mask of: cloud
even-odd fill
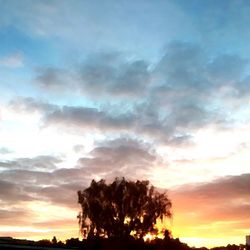
[[[205,126],[214,125],[219,127],[228,126],[229,122],[233,126],[234,122],[231,113],[237,114],[245,100],[241,99],[243,92],[240,90],[246,88],[243,79],[248,79],[246,70],[248,64],[248,60],[236,54],[225,53],[212,55],[207,53],[205,49],[198,44],[178,42],[173,42],[166,47],[166,51],[162,58],[158,63],[152,73],[157,84],[151,91],[150,101],[154,109],[167,114],[168,124],[173,127],[179,128],[184,131],[188,127],[186,136],[192,134],[193,129],[201,128]],[[237,103],[237,106],[231,103]]]
[[[23,57],[21,53],[13,53],[15,54],[10,54],[3,57],[0,57],[0,66],[1,66],[14,69],[15,68],[19,68],[23,66]]]
[[[87,175],[87,172],[83,169],[72,168],[70,169],[62,169],[64,168],[49,172],[42,171],[21,170],[17,169],[11,170],[5,170],[0,173],[1,180],[0,185],[0,199],[2,203],[6,206],[12,205],[14,204],[18,206],[23,203],[33,201],[42,201],[55,204],[59,204],[68,207],[74,207],[77,202],[77,190],[84,188],[88,186],[91,180],[92,175]]]
[[[54,91],[58,90],[62,91],[66,86],[70,86],[71,88],[75,88],[74,83],[77,80],[73,81],[73,75],[68,71],[64,69],[61,69],[48,67],[46,68],[41,68],[37,69],[37,75],[35,79],[35,82],[42,88],[47,91],[56,90]]]
[[[120,109],[119,105],[114,109],[106,107],[96,108],[81,106],[61,106],[40,101],[38,101],[32,98],[18,98],[9,103],[14,112],[38,112],[41,116],[41,126],[44,128],[51,126],[62,128],[69,132],[78,133],[83,131],[87,132],[91,130],[92,133],[104,133],[110,135],[114,133],[118,135],[121,133],[126,133],[131,135],[144,136],[148,137],[148,138],[166,143],[175,141],[175,145],[181,139],[191,139],[191,136],[184,134],[179,131],[175,134],[177,127],[186,126],[186,124],[182,125],[181,119],[189,119],[189,115],[193,115],[193,119],[190,122],[190,128],[195,121],[195,107],[191,108],[189,107],[184,111],[179,113],[178,121],[176,121],[175,112],[168,116],[159,114],[150,103],[145,103],[135,106],[130,110],[126,108]]]
[[[75,88],[77,95],[81,92],[83,98],[91,98],[91,105],[79,105],[75,106],[54,104],[32,98],[18,99],[11,102],[11,106],[18,110],[32,112],[39,112],[43,115],[41,122],[44,127],[49,126],[59,127],[73,133],[87,131],[96,133],[113,134],[126,133],[174,146],[193,143],[194,134],[197,130],[209,126],[214,126],[220,129],[237,126],[239,122],[238,115],[242,111],[243,97],[247,97],[249,92],[247,87],[249,81],[246,70],[248,60],[236,54],[222,53],[218,55],[209,55],[203,47],[198,44],[176,41],[168,44],[159,60],[153,64],[148,63],[143,60],[129,59],[117,52],[97,53],[91,55],[82,60],[81,66],[68,70],[53,68],[40,69],[34,84],[41,86],[48,91],[56,89],[57,91]]]
[[[45,124],[48,125],[52,124],[53,125],[75,126],[81,128],[95,129],[104,131],[107,130],[121,130],[130,128],[134,126],[135,118],[132,114],[126,113],[128,114],[116,115],[111,115],[104,111],[100,111],[96,108],[78,107],[63,106],[63,107],[56,110],[48,114],[45,119]]]
[[[247,217],[250,206],[249,202],[250,196],[249,192],[250,188],[250,174],[246,173],[238,176],[231,176],[223,177],[208,183],[184,185],[180,187],[176,190],[172,191],[173,202],[176,209],[176,214],[182,214],[182,217],[189,213],[192,218],[202,223],[214,223],[217,221],[234,221],[240,223],[245,221]]]
[[[250,196],[249,192],[248,191],[250,187],[250,174],[246,173],[248,174],[244,174],[237,176],[229,176],[221,178],[216,180],[211,183],[207,183],[199,185],[190,185],[192,186],[186,188],[186,192],[194,193],[196,197],[196,198],[200,198],[206,200],[210,199],[223,200],[233,199],[238,197],[245,198],[249,198]],[[217,191],[220,190],[220,192]]]
[[[133,179],[145,177],[146,178],[155,164],[160,162],[160,159],[150,146],[145,143],[135,140],[127,138],[119,138],[111,141],[107,141],[95,147],[90,153],[89,157],[80,158],[77,163],[85,170],[94,176],[102,176],[103,178],[107,178],[111,180],[117,176],[121,176],[128,177]]]
[[[22,185],[23,183],[26,185],[49,185],[53,183],[53,177],[51,173],[49,172],[44,171],[28,170],[16,169],[12,169],[10,170],[5,170],[0,173],[2,179],[12,183],[18,184]]]
[[[37,100],[32,97],[18,97],[16,98],[11,100],[9,103],[10,109],[11,107],[13,111],[20,112],[39,112],[43,114],[44,113],[52,111],[56,109],[57,105],[53,105],[49,103],[43,101]]]
[[[23,190],[22,186],[16,184],[12,182],[6,181],[2,179],[0,182],[0,199],[4,204],[8,203],[9,204],[13,204],[17,203],[21,201],[28,201],[32,200],[32,197]]]
[[[93,94],[97,92],[104,94],[109,94],[113,96],[117,95],[134,96],[141,96],[146,90],[151,81],[151,75],[148,69],[148,65],[145,61],[141,60],[127,60],[123,58],[117,53],[105,53],[91,56],[83,63],[80,71],[81,79],[80,87],[82,88],[84,92],[87,91]]]
[[[18,208],[9,208],[8,210],[6,209],[0,209],[0,217],[1,225],[4,226],[4,225],[9,226],[23,225],[27,224],[27,219],[28,221],[31,216],[33,214],[29,211],[22,209]]]
[[[163,84],[177,90],[182,90],[186,89],[187,91],[199,89],[206,85],[206,80],[203,75],[204,69],[203,67],[206,62],[206,55],[200,46],[196,44],[181,42],[178,41],[170,43],[166,48],[166,52],[163,55],[161,59],[156,66],[154,72],[160,79]]]
[[[0,167],[5,168],[3,169],[8,169],[35,170],[51,170],[56,168],[58,163],[62,163],[62,159],[53,156],[41,155],[43,156],[39,156],[32,158],[20,158],[13,160],[9,160],[0,162]]]
[[[106,53],[98,53],[90,55],[78,65],[70,69],[47,67],[36,69],[36,76],[34,80],[34,85],[37,85],[46,91],[50,91],[57,90],[61,91],[68,88],[73,89],[77,92],[79,91],[84,95],[86,94],[91,96],[92,98],[96,98],[97,91],[103,98],[111,96],[117,96],[117,98],[125,97],[139,97],[146,92],[147,88],[150,84],[151,80],[151,74],[148,68],[149,66],[147,62],[143,60],[128,59],[120,53],[116,52],[108,52]]]
[[[247,79],[247,72],[248,58],[243,58],[237,54],[224,53],[218,54],[209,54],[204,47],[198,44],[178,41],[168,43],[159,60],[153,63],[140,59],[132,59],[124,54],[112,51],[106,52],[92,53],[78,64],[69,69],[47,68],[40,68],[37,72],[34,84],[37,84],[47,90],[54,89],[60,90],[67,89],[74,89],[81,92],[83,96],[91,96],[91,98],[98,98],[99,103],[105,102],[109,96],[117,101],[122,97],[133,97],[133,100],[144,102],[149,100],[155,104],[190,104],[190,102],[196,103],[197,106],[206,106],[210,103],[215,91],[221,91],[222,86],[229,86],[236,91],[240,88],[238,83]]]
[[[228,85],[234,83],[238,81],[242,78],[244,77],[246,67],[248,63],[248,60],[242,58],[237,55],[223,54],[218,56],[210,63],[208,63],[207,67],[207,71],[209,76],[213,82],[218,84],[221,85]]]
[[[86,183],[82,182],[80,186],[80,184],[74,184],[72,181],[72,184],[66,184],[50,185],[46,187],[40,187],[34,186],[30,187],[26,187],[26,191],[31,194],[34,198],[34,200],[45,202],[47,202],[51,204],[58,205],[65,207],[75,208],[77,204],[77,191],[87,186]]]
[[[153,71],[154,77],[157,81],[156,87],[152,91],[151,98],[156,97],[154,103],[163,107],[167,105],[169,109],[172,107],[195,106],[200,108],[204,114],[209,116],[211,112],[221,108],[219,104],[223,105],[223,101],[229,96],[232,98],[237,98],[235,95],[240,88],[239,83],[240,82],[247,77],[247,70],[248,60],[236,54],[225,53],[212,55],[208,54],[205,49],[198,44],[179,42],[172,42],[166,47],[166,51],[162,58],[158,63]],[[221,100],[220,103],[216,98],[216,93]],[[225,89],[230,89],[230,91],[225,92]],[[210,109],[208,113],[208,108]]]
[[[184,98],[183,102],[190,100],[200,103],[205,101],[204,105],[208,105],[211,97],[212,97],[215,90],[220,91],[221,86],[231,86],[237,90],[238,86],[237,83],[246,77],[247,73],[246,69],[249,61],[247,58],[243,58],[237,54],[224,53],[211,55],[202,47],[198,44],[179,42],[171,42],[166,48],[166,52],[156,66],[154,72],[161,83],[160,86],[165,89],[164,94],[168,90],[173,96],[171,97],[177,99],[180,98]],[[186,91],[181,93],[177,91]]]
[[[28,97],[26,98],[18,98],[9,102],[10,107],[16,112],[37,112],[41,114],[42,118],[42,126],[63,126],[66,128],[72,127],[75,128],[79,128],[80,130],[93,129],[94,131],[105,130],[109,131],[122,130],[126,130],[133,127],[135,125],[136,119],[132,113],[125,112],[121,114],[114,114],[109,112],[105,110],[100,110],[97,108],[93,108],[82,106],[61,106],[41,101],[37,101],[36,99]]]
[[[67,168],[57,168],[56,166],[62,160],[51,156],[43,156],[32,158],[21,158],[11,162],[1,163],[3,169],[0,173],[1,183],[0,199],[7,204],[23,202],[33,200],[51,202],[55,204],[59,204],[70,207],[75,206],[77,197],[76,194],[77,190],[86,188],[93,179],[97,179],[104,178],[108,180],[112,180],[118,176],[122,176],[134,179],[143,177],[147,178],[155,164],[160,164],[161,160],[152,147],[152,146],[142,141],[124,137],[112,140],[106,140],[98,143],[92,151],[79,159],[75,167]]]
[[[95,149],[91,151],[88,157],[83,157],[79,159],[76,167],[72,168],[62,168],[46,172],[49,169],[43,169],[43,171],[18,169],[5,170],[0,173],[0,196],[1,204],[4,205],[0,211],[0,220],[2,225],[11,225],[16,226],[11,220],[15,216],[16,225],[23,225],[26,217],[33,218],[32,226],[40,228],[57,228],[64,223],[58,220],[54,221],[47,221],[39,222],[33,212],[30,208],[25,206],[31,202],[44,202],[44,204],[51,204],[65,208],[69,208],[76,211],[75,213],[77,216],[77,191],[88,187],[92,179],[105,178],[112,181],[115,176],[124,176],[132,179],[141,178],[142,174],[146,177],[152,163],[156,161],[156,156],[147,144],[135,140],[124,138],[108,141],[104,141],[98,144]],[[77,225],[77,221],[69,220],[66,226],[72,227]],[[15,206],[12,210],[10,206]]]
[[[59,168],[58,164],[62,163],[62,159],[54,156],[44,155],[46,156],[39,156],[32,158],[18,158],[14,160],[6,161],[0,163],[1,168],[0,175],[0,201],[6,206],[15,204],[17,206],[23,203],[33,201],[42,201],[50,203],[62,205],[68,207],[74,207],[77,202],[77,190],[87,187],[92,179],[95,175],[94,171],[87,171],[86,169],[77,167],[67,168]]]
[[[28,214],[24,214],[24,210],[17,208],[26,202],[37,201],[67,207],[71,209],[76,209],[77,205],[77,198],[76,191],[86,188],[92,179],[98,179],[103,178],[110,182],[115,176],[123,176],[130,179],[150,179],[153,167],[163,164],[162,160],[157,154],[152,146],[148,143],[127,137],[122,137],[112,140],[105,140],[95,144],[94,149],[87,155],[79,159],[76,166],[72,168],[51,169],[49,173],[46,167],[43,172],[36,170],[28,170],[17,169],[5,170],[0,173],[0,198],[4,206],[0,212],[0,218],[4,225],[10,225],[11,216],[15,215],[18,222],[22,223],[23,216],[28,216]],[[246,174],[238,176],[230,176],[218,179],[212,182],[207,183],[186,185],[170,191],[169,195],[173,202],[174,206],[174,225],[178,227],[179,220],[185,218],[189,220],[188,224],[190,228],[196,228],[195,222],[199,220],[200,225],[210,225],[216,222],[220,223],[225,222],[235,221],[240,228],[244,228],[244,222],[249,210],[249,192],[250,174]],[[35,222],[35,226],[42,227],[49,226],[50,222],[44,222],[40,225]],[[14,205],[17,207],[9,210],[7,210],[8,205]],[[51,223],[51,227],[54,228],[55,224]]]

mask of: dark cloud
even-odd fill
[[[159,78],[159,82],[176,90],[189,91],[186,93],[190,93],[190,90],[200,89],[207,86],[207,81],[204,75],[204,65],[206,62],[206,57],[204,51],[197,45],[189,43],[177,42],[172,42],[166,47],[166,52],[156,66],[154,72]]]
[[[79,69],[77,68],[71,70],[52,68],[41,68],[36,78],[36,83],[38,83],[47,89],[54,88],[60,89],[67,88],[78,90],[84,95],[90,94],[101,102],[105,100],[109,94],[115,100],[123,95],[131,97],[132,96],[137,97],[137,100],[147,100],[150,96],[157,99],[161,93],[163,99],[170,101],[181,102],[186,103],[189,99],[196,103],[205,105],[209,104],[209,98],[215,90],[219,90],[224,85],[230,85],[237,90],[238,88],[237,82],[244,80],[246,73],[246,67],[249,60],[236,54],[223,53],[215,55],[208,55],[205,49],[198,44],[176,41],[168,44],[161,58],[154,65],[141,60],[135,60],[127,59],[119,53],[114,52],[93,54],[86,58]]]
[[[30,170],[16,169],[12,169],[10,170],[5,170],[0,173],[1,179],[13,183],[23,185],[21,184],[30,185],[50,185],[54,183],[54,178],[51,172],[42,171]]]
[[[73,168],[61,168],[53,172],[52,175],[54,182],[55,185],[65,185],[69,184],[74,186],[75,185],[81,185],[86,186],[93,177],[93,173],[90,172],[83,168],[77,167]]]
[[[100,130],[121,130],[125,129],[126,130],[134,126],[135,121],[135,117],[131,114],[128,113],[115,115],[116,114],[109,114],[105,111],[101,111],[95,108],[77,107],[64,106],[48,114],[45,120],[45,125],[53,124],[71,126],[76,126],[80,128],[86,128]]]
[[[121,95],[136,96],[141,96],[145,91],[151,80],[151,75],[148,69],[148,65],[145,61],[141,60],[127,60],[123,59],[120,55],[113,53],[108,53],[104,54],[101,54],[90,57],[83,63],[81,70],[81,86],[84,90],[89,91],[94,94],[96,94],[96,91],[103,94]]]
[[[85,59],[77,69],[67,70],[69,69],[47,68],[41,68],[37,70],[37,76],[33,82],[47,91],[54,90],[61,90],[69,88],[73,88],[77,91],[90,94],[92,98],[96,96],[96,92],[103,96],[109,96],[140,97],[146,90],[151,81],[151,74],[148,68],[150,66],[143,60],[131,60],[125,58],[120,53],[111,52],[105,53],[93,54]]]
[[[74,184],[74,180],[72,180],[72,183],[68,184],[49,185],[44,187],[34,186],[26,187],[26,192],[31,194],[34,198],[34,200],[42,201],[51,203],[56,205],[60,205],[66,207],[74,208],[77,207],[77,191],[86,187],[87,187],[87,183],[81,182],[83,183]],[[88,181],[88,185],[89,183],[91,181]]]
[[[221,85],[229,85],[230,83],[234,83],[235,81],[239,81],[244,75],[244,71],[246,68],[248,61],[248,60],[242,58],[237,55],[223,54],[218,56],[212,61],[213,62],[207,64],[207,70],[208,74],[212,81]]]
[[[59,186],[68,184],[73,185],[83,185],[89,182],[92,178],[91,174],[84,169],[75,167],[77,168],[60,168],[49,172],[36,170],[23,170],[21,169],[5,170],[0,173],[1,180],[7,181],[7,183],[15,183],[15,184],[25,188],[25,189],[30,188],[36,187],[40,189],[44,187],[55,186]]]
[[[44,124],[47,126],[51,125],[56,126],[62,126],[67,129],[74,128],[76,129],[95,132],[101,131],[103,133],[107,133],[111,134],[115,132],[119,134],[123,132],[139,135],[137,136],[144,135],[159,140],[167,142],[168,138],[174,135],[175,128],[177,127],[180,120],[176,122],[164,116],[162,117],[156,112],[150,108],[147,104],[144,104],[131,111],[127,111],[122,109],[116,112],[108,112],[108,110],[101,110],[94,108],[65,106],[59,107],[53,111],[45,114],[44,117]],[[189,115],[194,115],[194,112],[189,114],[187,108],[185,113],[183,110],[183,118]],[[194,116],[192,121],[196,121]],[[179,117],[181,114],[179,111]],[[186,124],[182,125],[186,127]],[[190,108],[189,112],[191,112]]]
[[[150,144],[130,138],[124,137],[117,139],[104,141],[97,143],[94,149],[90,152],[88,156],[80,158],[76,167],[72,168],[62,168],[47,172],[16,169],[2,171],[0,174],[1,179],[0,184],[0,201],[6,205],[18,205],[27,201],[42,201],[67,207],[76,209],[77,205],[77,196],[76,192],[87,187],[92,179],[104,178],[108,181],[113,180],[114,177],[121,176],[131,179],[143,178],[150,179],[150,170],[157,164],[162,164],[161,159],[156,153]],[[170,196],[173,202],[176,216],[179,214],[186,215],[192,218],[198,218],[203,223],[211,223],[215,221],[237,220],[239,224],[248,215],[249,207],[250,174],[244,174],[239,176],[230,176],[218,179],[212,182],[200,184],[186,185],[170,192]],[[16,215],[18,221],[22,221],[21,216],[28,216],[23,211],[18,209],[8,210],[2,209],[0,212],[0,220],[7,225],[11,219],[12,216]],[[192,210],[192,215],[187,214]]]
[[[25,192],[22,186],[15,184],[17,183],[7,181],[5,180],[0,180],[0,200],[5,203],[15,204],[21,201],[28,201],[32,200],[32,196]]]
[[[9,160],[0,162],[0,167],[7,169],[18,169],[25,170],[23,169],[32,170],[51,170],[56,168],[57,164],[62,162],[62,159],[53,156],[43,155],[44,156],[39,156],[32,158],[18,158],[14,160]]]
[[[44,201],[71,207],[75,206],[77,202],[77,190],[87,187],[93,177],[88,172],[83,169],[72,168],[70,169],[59,169],[52,172],[46,172],[23,170],[6,170],[1,172],[0,175],[1,180],[0,185],[0,200],[6,204],[13,204],[18,205],[23,202],[30,201]]]
[[[44,201],[71,207],[75,207],[77,200],[77,196],[76,194],[77,190],[87,187],[92,179],[97,177],[94,169],[88,169],[79,166],[74,168],[58,168],[57,164],[61,163],[63,159],[52,156],[39,156],[32,158],[20,158],[10,161],[1,162],[0,165],[2,169],[0,173],[0,201],[4,202],[4,204],[15,204],[17,205],[23,202],[35,200]]]
[[[187,192],[192,192],[195,194],[196,198],[207,199],[214,199],[218,200],[220,199],[225,200],[233,198],[241,197],[250,198],[250,193],[247,191],[250,190],[250,174],[243,174],[239,176],[232,176],[224,177],[214,181],[211,183],[204,184],[191,186],[187,188]],[[217,191],[220,190],[220,192]]]
[[[189,127],[192,128],[202,127],[210,122],[209,117],[211,114],[206,113],[204,109],[204,108],[192,103],[188,103],[190,104],[180,104],[180,106],[175,106],[172,111],[170,115],[170,119],[172,122],[174,127],[187,128]]]
[[[35,83],[36,81],[38,85],[46,90],[61,90],[68,85],[72,86],[73,88],[72,84],[75,82],[71,80],[73,77],[70,72],[65,69],[60,69],[48,67],[49,68],[39,68],[37,71],[37,75],[35,79]]]
[[[157,77],[159,83],[157,87],[164,91],[161,95],[178,102],[182,100],[183,104],[189,100],[204,105],[202,106],[209,105],[209,97],[217,90],[218,92],[222,85],[223,86],[231,86],[237,90],[238,86],[236,83],[240,81],[244,78],[246,73],[245,71],[249,60],[241,57],[239,55],[222,53],[211,58],[206,52],[206,50],[198,45],[180,42],[173,42],[167,48],[165,54],[156,66],[153,72]],[[155,92],[159,95],[162,92]]]
[[[86,129],[90,129],[96,132],[101,130],[104,132],[124,130],[126,131],[131,129],[135,126],[136,118],[133,113],[129,113],[125,111],[114,114],[107,111],[100,110],[96,108],[92,108],[81,106],[60,106],[44,102],[38,101],[32,98],[19,98],[10,102],[10,106],[16,111],[27,112],[40,112],[42,116],[42,121],[41,125],[44,127],[52,125],[61,126],[68,129],[72,128],[75,129],[80,129],[81,132]]]
[[[11,210],[9,206],[14,205],[17,207],[26,202],[35,201],[45,202],[73,209],[78,209],[77,198],[77,191],[86,188],[90,183],[92,179],[106,178],[109,181],[118,176],[123,176],[131,178],[141,178],[142,175],[146,177],[153,164],[157,161],[157,157],[154,151],[148,144],[140,141],[127,138],[114,139],[116,140],[104,141],[98,143],[94,149],[89,153],[88,157],[84,157],[80,158],[76,167],[72,168],[62,168],[53,170],[52,168],[43,168],[43,171],[27,169],[17,169],[17,166],[21,168],[22,164],[33,166],[33,164],[37,165],[43,157],[32,159],[17,159],[15,162],[15,168],[4,170],[0,173],[0,202],[9,208],[0,210],[0,220],[2,225],[12,225],[11,219],[15,216],[15,221],[21,224],[25,221],[26,216],[31,216],[25,210],[15,209]],[[34,226],[43,227],[47,226],[52,227],[59,225],[52,222],[43,222],[42,224],[34,223]],[[45,157],[46,160],[51,160],[51,164],[54,164],[55,157]],[[72,221],[69,221],[69,226],[72,226]],[[9,162],[10,166],[14,163]]]
[[[43,128],[47,126],[53,126],[62,127],[69,131],[74,130],[75,134],[77,130],[81,132],[85,131],[100,132],[110,134],[115,132],[118,134],[125,132],[132,135],[142,136],[166,143],[172,144],[174,140],[176,145],[178,142],[183,143],[185,138],[189,140],[193,137],[188,131],[189,129],[192,133],[192,129],[203,126],[215,120],[212,116],[206,112],[200,107],[194,104],[177,103],[171,106],[164,111],[164,107],[159,107],[157,103],[143,103],[134,106],[132,110],[123,109],[119,106],[117,109],[110,111],[106,109],[100,109],[81,106],[59,106],[43,102],[37,102],[31,98],[25,98],[22,102],[20,98],[17,102],[11,102],[12,107],[16,107],[25,112],[41,112],[42,116],[42,120],[41,120]]]
[[[85,170],[89,172],[98,176],[104,176],[110,179],[114,178],[117,176],[123,176],[127,177],[134,178],[145,176],[145,177],[150,173],[150,169],[154,167],[155,163],[160,160],[157,156],[155,152],[146,144],[139,141],[126,138],[121,138],[115,140],[107,141],[103,144],[96,147],[90,152],[90,157],[85,157],[78,160],[79,165]]]
[[[176,213],[189,213],[190,210],[192,213],[195,218],[199,218],[199,221],[206,223],[211,222],[227,220],[234,221],[244,221],[247,217],[249,213],[250,185],[250,174],[243,174],[238,176],[234,176],[222,177],[214,181],[207,183],[194,185],[186,185],[179,188],[178,190],[172,191],[171,195],[176,208]]]
[[[79,159],[77,168],[61,168],[51,172],[39,171],[19,169],[7,170],[1,172],[0,177],[4,180],[1,185],[1,198],[8,203],[15,201],[17,203],[32,199],[42,201],[51,202],[54,204],[59,204],[70,207],[75,207],[77,200],[76,191],[87,187],[92,179],[105,178],[110,181],[117,176],[123,176],[131,178],[141,178],[142,174],[146,178],[150,170],[158,159],[155,153],[148,144],[127,138],[121,138],[119,139],[103,142],[97,145],[90,153],[88,157],[84,157]]]
[[[119,53],[114,52],[94,54],[86,58],[81,65],[81,69],[65,71],[61,69],[46,68],[36,77],[48,90],[51,86],[59,88],[71,88],[76,85],[76,91],[81,91],[83,96],[90,96],[98,101],[90,107],[84,106],[71,106],[67,105],[61,106],[29,98],[15,100],[10,103],[15,110],[32,112],[37,111],[42,113],[43,125],[48,126],[61,126],[71,132],[88,130],[110,134],[115,133],[119,134],[125,132],[133,136],[134,135],[174,146],[192,143],[193,135],[197,129],[211,125],[223,128],[234,125],[235,121],[232,116],[232,112],[237,113],[242,105],[239,104],[235,107],[228,105],[228,100],[235,100],[247,95],[248,91],[249,80],[245,72],[248,61],[238,55],[222,53],[215,56],[209,56],[205,49],[197,44],[176,41],[169,44],[166,48],[160,60],[153,65],[141,60],[129,60]],[[126,102],[119,95],[136,97]],[[110,103],[109,97],[117,103],[113,107]],[[73,80],[74,85],[70,84]]]
[[[9,207],[9,209],[0,209],[0,221],[2,226],[6,225],[9,226],[23,225],[27,224],[27,220],[32,216],[32,213],[28,211],[27,210],[14,208],[14,209]]]
[[[135,111],[138,122],[136,128],[136,134],[140,134],[146,136],[155,140],[159,142],[171,145],[176,145],[188,143],[188,144],[192,142],[192,135],[195,129],[200,128],[208,124],[218,122],[218,120],[215,114],[207,112],[204,107],[194,103],[190,101],[190,102],[185,103],[184,98],[181,102],[180,100],[169,104],[165,103],[164,105],[158,98],[158,100],[151,102],[147,104],[143,104],[137,107]],[[162,103],[160,106],[158,102]]]
[[[240,98],[234,94],[239,92],[242,87],[247,86],[243,83],[242,78],[246,79],[245,76],[245,70],[248,62],[249,61],[237,55],[227,54],[218,55],[211,59],[205,51],[205,50],[197,45],[188,43],[176,42],[171,44],[166,48],[166,52],[153,71],[157,84],[151,91],[149,98],[152,110],[158,113],[163,118],[165,113],[165,119],[161,124],[166,128],[171,131],[171,136],[175,137],[179,134],[187,138],[191,135],[194,129],[201,128],[207,125],[216,125],[220,127],[227,126],[229,122],[233,124],[230,114],[238,109],[232,111],[232,107],[226,106],[226,98]],[[238,84],[242,81],[242,85]]]

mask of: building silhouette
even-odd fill
[[[246,238],[246,250],[250,250],[250,235],[247,235]]]

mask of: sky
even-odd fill
[[[18,238],[40,239],[56,237],[63,240],[72,237],[79,237],[79,230],[76,217],[81,208],[77,203],[77,191],[88,187],[92,179],[109,181],[122,176],[130,180],[148,180],[157,188],[166,189],[173,204],[173,217],[167,226],[176,237],[192,246],[213,246],[245,243],[245,235],[250,234],[250,153],[250,44],[250,2],[246,0],[155,0],[108,1],[52,0],[0,0],[0,218],[0,236],[10,236]]]

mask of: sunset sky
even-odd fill
[[[76,216],[81,209],[77,203],[77,190],[86,188],[92,179],[110,181],[119,175],[134,180],[148,179],[155,187],[166,189],[173,204],[173,218],[168,224],[174,235],[191,246],[213,246],[245,243],[245,235],[250,234],[250,31],[250,1],[246,0],[125,0],[101,1],[55,0],[0,0],[0,221],[0,236],[10,236],[18,238],[40,239],[56,237],[63,240],[72,237],[80,237]]]

